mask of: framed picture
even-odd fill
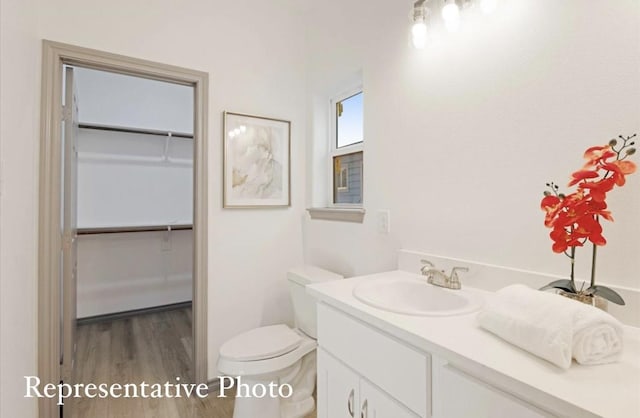
[[[290,207],[290,121],[228,112],[224,112],[223,121],[224,154],[223,165],[223,208],[278,207]]]

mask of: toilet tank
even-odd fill
[[[335,280],[343,279],[343,276],[314,266],[307,265],[290,269],[287,274],[294,311],[296,327],[310,337],[317,339],[316,306],[316,299],[306,293],[305,285]]]

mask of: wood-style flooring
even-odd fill
[[[191,309],[178,309],[104,322],[94,323],[79,326],[77,332],[77,383],[93,383],[155,383],[176,382],[176,377],[180,377],[182,382],[189,382],[192,365]],[[124,398],[115,399],[83,398],[73,400],[72,414],[65,413],[65,418],[116,418],[233,418],[233,397],[219,398],[215,392],[204,399],[195,396],[187,398],[162,398],[158,399]],[[305,418],[315,418],[315,412]]]

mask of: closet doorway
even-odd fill
[[[193,87],[75,66],[64,66],[65,78],[75,86],[65,86],[68,92],[75,91],[77,119],[74,135],[77,163],[77,196],[63,212],[75,212],[77,221],[77,324],[88,324],[171,307],[190,307],[192,292],[193,139]],[[64,102],[69,101],[65,92]]]
[[[84,380],[132,380],[181,378],[196,383],[207,383],[206,317],[207,185],[206,117],[207,74],[199,72],[44,40],[41,145],[39,252],[39,375],[43,383],[80,383]],[[72,402],[59,409],[54,400],[40,399],[39,417],[78,416]],[[167,376],[155,372],[173,361]],[[121,368],[120,374],[96,372]],[[100,351],[107,345],[112,351]]]

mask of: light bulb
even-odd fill
[[[481,0],[480,6],[482,11],[485,15],[491,14],[497,7],[497,0]]]
[[[412,41],[414,48],[419,49],[423,49],[426,45],[428,37],[428,33],[426,23],[423,21],[416,21],[413,25],[411,30],[412,36]]]
[[[458,5],[453,0],[449,0],[445,5],[442,10],[442,16],[446,23],[447,22],[459,21],[460,17],[460,13]]]

